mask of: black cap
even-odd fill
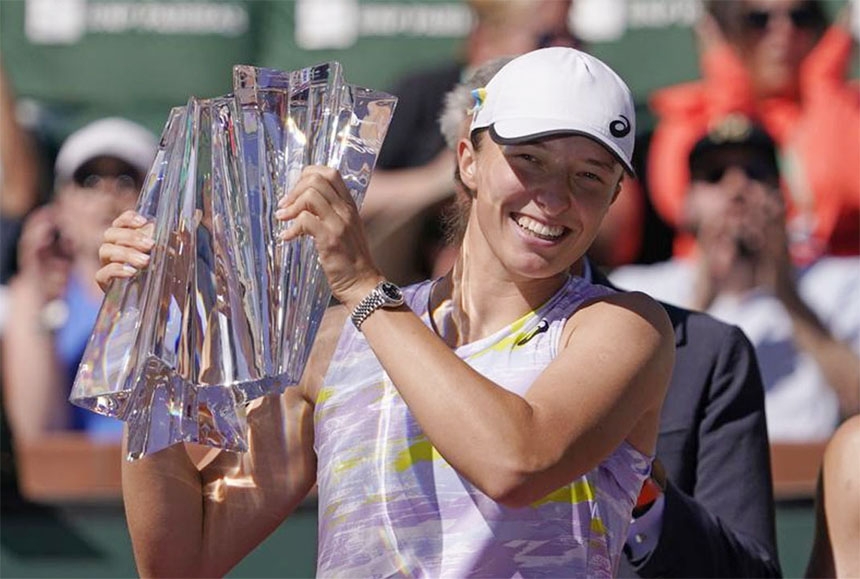
[[[741,114],[732,114],[713,124],[706,134],[695,144],[689,155],[689,167],[693,173],[709,153],[730,149],[744,149],[758,151],[775,176],[779,175],[776,144],[766,131],[747,117]]]

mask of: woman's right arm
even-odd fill
[[[248,415],[250,451],[243,453],[212,451],[212,458],[199,469],[193,464],[182,445],[175,445],[136,461],[123,463],[122,474],[123,498],[138,571],[142,577],[168,576],[175,577],[208,577],[223,576],[275,530],[304,498],[315,482],[315,459],[312,446],[313,440],[312,407],[298,388],[290,388],[281,396],[268,396],[256,403]]]
[[[267,396],[250,404],[248,416],[250,450],[245,453],[212,451],[199,467],[192,462],[182,445],[176,445],[132,462],[124,462],[122,474],[123,497],[138,570],[141,576],[223,576],[278,526],[303,499],[315,481],[316,463],[313,448],[313,394],[333,352],[343,317],[326,315],[301,384],[287,389],[282,396]],[[126,212],[118,218],[107,232],[99,253],[102,263],[96,279],[106,289],[114,278],[131,276],[147,263],[152,241],[146,220],[133,212]]]

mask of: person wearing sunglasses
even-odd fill
[[[720,320],[741,326],[755,346],[765,385],[765,408],[770,441],[826,441],[842,419],[860,412],[860,300],[860,270],[856,257],[825,256],[799,269],[790,261],[785,201],[781,192],[775,145],[768,134],[745,117],[735,114],[724,119],[694,145],[687,164],[692,178],[681,221],[697,242],[689,256],[650,266],[628,266],[615,270],[610,277],[618,286],[643,291],[658,299],[707,312]]]
[[[149,130],[125,118],[109,117],[92,122],[71,134],[60,147],[54,167],[55,192],[51,201],[30,213],[24,223],[18,249],[18,273],[10,280],[8,292],[8,317],[3,332],[3,377],[6,409],[16,440],[29,442],[52,431],[79,430],[94,438],[120,440],[122,422],[79,409],[67,403],[69,392],[104,296],[93,279],[100,265],[98,253],[103,233],[120,213],[133,207],[156,151],[157,140]]]
[[[856,82],[845,80],[855,42],[849,30],[851,3],[847,3],[834,24],[829,27],[825,2],[813,0],[742,0],[706,2],[706,12],[696,28],[700,51],[701,80],[665,88],[652,95],[651,106],[659,119],[649,149],[646,177],[649,195],[659,215],[669,224],[678,226],[690,176],[687,166],[677,160],[685,158],[700,135],[717,120],[730,113],[742,113],[763,126],[777,143],[792,237],[791,254],[797,264],[807,263],[823,254],[860,255],[860,137],[860,91]],[[693,245],[691,237],[680,231],[675,240],[674,255],[685,255]]]

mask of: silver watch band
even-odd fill
[[[351,315],[352,322],[359,331],[363,322],[375,311],[384,305],[385,301],[378,290],[376,288],[356,306]]]
[[[351,319],[356,328],[360,331],[362,323],[374,312],[378,309],[385,307],[389,308],[401,306],[404,302],[403,294],[398,286],[386,280],[382,280],[364,299],[360,301],[351,314]]]

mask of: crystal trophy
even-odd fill
[[[278,199],[293,188],[303,168],[314,163],[339,169],[357,204],[361,203],[396,104],[393,95],[345,83],[339,62],[331,62],[291,72],[240,65],[233,68],[233,94],[207,99],[190,98],[186,106],[173,109],[163,130],[156,157],[137,202],[137,211],[152,221],[155,241],[149,266],[130,279],[114,281],[106,294],[69,397],[73,404],[128,422],[127,459],[132,460],[179,442],[192,442],[234,451],[248,450],[245,404],[266,394],[278,394],[299,382],[331,293],[319,264],[313,241],[305,237],[286,243],[278,242],[279,227],[274,217]]]

